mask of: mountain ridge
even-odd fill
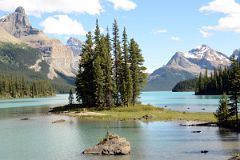
[[[68,93],[69,88],[73,88],[75,75],[76,75],[80,58],[79,53],[78,56],[74,54],[74,50],[69,46],[64,44],[58,39],[50,38],[39,29],[33,28],[27,16],[23,7],[18,7],[14,12],[0,18],[0,32],[1,36],[0,41],[0,70],[2,74],[13,75],[18,75],[23,76],[30,80],[38,79],[43,80],[47,79],[51,81],[53,85],[59,88],[59,92],[67,91]],[[32,57],[31,61],[28,59]],[[32,54],[29,52],[31,50]]]
[[[216,51],[210,47],[204,44],[203,44],[199,46],[186,52],[176,52],[167,63],[165,66],[161,67],[156,70],[149,76],[147,85],[144,89],[145,91],[149,91],[154,90],[154,91],[161,90],[172,90],[172,89],[178,82],[189,79],[195,78],[200,72],[205,72],[203,71],[207,68],[210,72],[215,68],[222,66],[222,67],[227,66],[231,63],[228,57],[224,54],[220,52]]]

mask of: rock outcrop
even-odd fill
[[[39,30],[32,27],[29,21],[28,16],[27,16],[23,7],[18,7],[15,11],[15,12],[10,14],[7,16],[0,19],[0,25],[8,32],[12,35],[13,35],[17,38],[22,38],[20,37],[27,36],[33,34],[37,34],[40,32]]]
[[[122,138],[117,135],[111,134],[107,134],[107,136],[99,143],[95,146],[87,149],[83,151],[83,154],[91,154],[108,155],[125,155],[130,154],[131,149],[130,144],[125,138]]]
[[[83,43],[78,39],[73,37],[70,37],[67,41],[66,47],[67,46],[72,50],[74,58],[73,59],[73,63],[72,67],[73,69],[73,73],[77,74],[79,63],[79,62],[81,58],[82,48]]]
[[[31,47],[36,48],[41,52],[42,56],[39,60],[37,60],[34,66],[38,66],[38,64],[42,59],[49,64],[49,72],[47,75],[49,79],[58,78],[59,74],[69,77],[75,77],[76,71],[76,66],[74,69],[75,63],[73,52],[69,47],[62,44],[59,40],[50,38],[38,29],[33,28],[27,16],[23,7],[18,7],[14,12],[0,19],[0,33],[4,33],[4,38],[3,42],[10,42],[13,40],[18,43],[25,43]],[[40,69],[34,69],[37,67],[33,68],[37,73]],[[76,61],[80,61],[78,57]],[[8,35],[13,35],[11,36]]]

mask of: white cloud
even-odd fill
[[[100,14],[103,10],[99,0],[0,0],[0,10],[8,12],[12,12],[14,10],[19,6],[20,6],[24,7],[27,13],[31,15],[39,16],[44,13],[50,13],[54,12],[65,13],[65,14],[70,13],[86,13],[92,15],[96,15]]]
[[[202,29],[200,29],[200,32],[204,38],[207,38],[211,36],[212,34]]]
[[[134,1],[128,0],[107,0],[112,3],[114,7],[114,9],[119,10],[117,9],[128,10],[132,10],[136,8],[137,7],[136,3],[132,2]]]
[[[181,39],[181,38],[176,36],[172,36],[171,39],[173,41],[180,41]]]
[[[43,31],[46,33],[52,34],[63,35],[85,35],[86,33],[86,32],[83,27],[77,20],[73,20],[69,17],[66,15],[57,15],[49,17],[42,22],[41,25],[43,27]]]
[[[218,12],[222,13],[229,14],[239,13],[240,11],[240,4],[239,4],[234,0],[214,0],[210,2],[209,1],[208,5],[202,6],[200,9],[200,11],[205,12]]]
[[[234,0],[214,0],[211,2],[207,4],[209,5],[203,6],[200,9],[201,12],[212,12],[223,13],[224,15],[224,17],[222,17],[218,20],[218,24],[210,26],[204,26],[201,28],[205,31],[213,30],[214,31],[229,31],[233,32],[240,33],[240,4],[238,3]]]
[[[167,30],[165,29],[159,29],[154,32],[156,33],[158,34],[159,33],[167,33]]]

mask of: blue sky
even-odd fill
[[[95,21],[97,17],[104,32],[107,25],[111,30],[114,17],[118,20],[121,33],[122,29],[126,25],[129,38],[135,38],[140,45],[143,54],[145,58],[145,65],[150,72],[167,63],[173,54],[177,51],[187,51],[201,44],[206,44],[213,48],[226,54],[230,55],[235,48],[240,48],[240,0],[148,0],[60,0],[53,0],[49,2],[49,0],[0,0],[0,17],[13,11],[18,6],[23,6],[28,14],[31,22],[33,26],[42,30],[51,37],[59,38],[64,44],[68,37],[72,36],[84,41],[85,37],[84,35],[86,31],[92,31],[95,26]]]

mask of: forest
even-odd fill
[[[196,85],[196,83],[197,79],[195,78],[193,79],[192,79],[181,81],[174,86],[172,90],[172,92],[182,92],[195,91]]]
[[[120,38],[118,25],[116,20],[114,20],[112,31],[112,38],[110,38],[109,30],[107,28],[107,32],[105,35],[100,33],[100,30],[97,19],[96,26],[93,36],[91,32],[88,32],[86,36],[86,40],[83,46],[82,52],[82,56],[81,61],[79,65],[79,71],[76,80],[76,91],[77,99],[79,103],[86,107],[105,107],[109,108],[115,106],[125,106],[134,105],[138,102],[138,98],[141,90],[144,86],[147,76],[145,72],[146,69],[143,65],[144,59],[141,53],[138,43],[133,39],[128,40],[126,28],[123,29],[122,38],[121,40]]]
[[[172,91],[175,92],[190,91],[194,91],[196,95],[220,95],[225,94],[223,93],[229,94],[232,83],[232,81],[236,81],[239,80],[235,77],[238,77],[240,73],[240,69],[238,60],[232,58],[231,61],[231,65],[228,67],[223,67],[225,68],[219,67],[218,69],[214,69],[214,71],[209,73],[210,72],[206,69],[204,73],[200,73],[198,77],[194,79],[182,81],[175,85]]]
[[[210,77],[207,68],[206,70],[204,74],[204,76],[201,72],[197,80],[196,85],[195,94],[198,95],[222,95],[223,93],[230,94],[231,89],[233,85],[233,82],[240,80],[240,79],[237,78],[240,76],[240,69],[238,60],[232,58],[230,67],[225,67],[223,70],[221,67],[217,69],[210,73]]]
[[[49,72],[49,65],[46,61],[42,61],[39,65],[41,69],[38,73],[28,67],[31,66],[35,64],[37,60],[41,58],[41,54],[37,49],[33,48],[30,47],[24,44],[20,44],[4,43],[0,42],[0,71],[1,75],[13,75],[16,77],[23,77],[28,81],[45,80],[49,80],[47,76]],[[59,76],[50,81],[57,93],[68,93],[69,89],[73,89],[74,87],[75,78],[71,77],[64,76],[63,74],[59,73],[58,74]]]
[[[0,78],[0,98],[22,98],[33,97],[31,98],[38,97],[42,97],[51,96],[55,95],[55,91],[51,84],[48,80],[37,80],[31,81],[27,80],[23,77],[17,77],[6,75],[1,75]]]

